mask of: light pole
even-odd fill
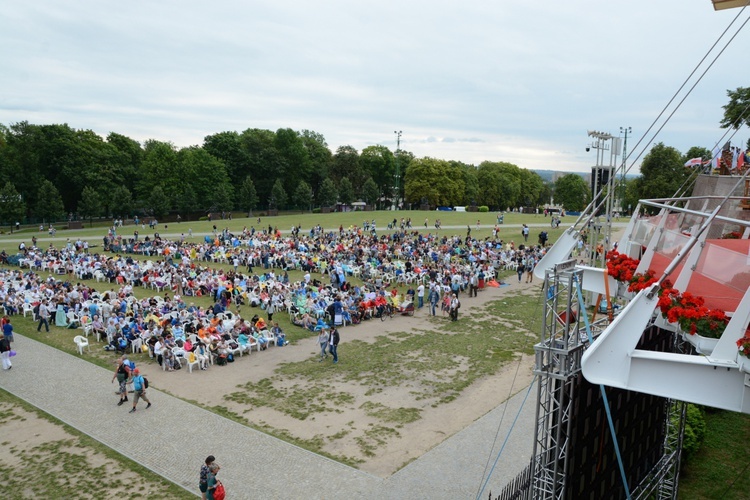
[[[626,187],[625,180],[627,156],[627,144],[628,134],[632,132],[632,127],[620,127],[620,133],[624,133],[624,138],[622,160],[621,170],[620,187],[620,209],[624,212],[624,205],[625,191]]]
[[[400,140],[402,133],[402,130],[394,131],[397,140],[396,159],[396,166],[395,183],[396,187],[395,202],[395,206],[397,210],[399,208],[400,188],[400,164],[399,160],[400,144]]]

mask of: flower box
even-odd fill
[[[681,334],[684,340],[694,346],[695,350],[699,353],[708,356],[710,356],[718,343],[719,339],[706,337],[696,334],[689,334],[681,332]]]

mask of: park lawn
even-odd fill
[[[321,422],[328,422],[332,415],[343,412],[352,416],[337,434],[327,436],[325,440],[312,439],[304,440],[269,427],[265,431],[320,454],[337,449],[351,449],[352,442],[357,452],[345,456],[333,456],[336,460],[354,465],[374,456],[391,440],[398,439],[422,418],[423,412],[450,404],[478,380],[495,376],[510,363],[517,362],[520,355],[532,356],[541,323],[541,303],[535,293],[515,293],[488,303],[469,314],[463,315],[458,323],[447,322],[444,318],[429,319],[429,329],[413,329],[378,335],[372,342],[353,339],[346,342],[346,364],[318,364],[316,356],[300,361],[283,363],[278,366],[272,379],[255,380],[237,386],[234,391],[224,396],[229,411],[238,418],[260,408],[267,408],[314,428]],[[336,377],[335,398],[328,393],[314,390]],[[380,400],[384,394],[409,393],[395,405]],[[363,428],[364,419],[374,419],[373,424]],[[243,423],[250,424],[252,416]]]
[[[195,495],[170,482],[122,455],[5,391],[0,390],[0,429],[4,437],[0,441],[0,478],[6,498],[90,498],[94,499],[131,498],[192,499]]]
[[[413,229],[434,234],[466,237],[466,225],[471,226],[472,237],[480,239],[490,237],[497,220],[497,213],[442,212],[432,211],[376,211],[372,212],[351,212],[327,214],[322,215],[309,213],[289,214],[272,217],[261,217],[261,223],[257,224],[257,217],[212,221],[189,221],[177,223],[160,224],[154,231],[129,224],[120,229],[120,234],[131,238],[134,230],[138,230],[141,239],[156,232],[176,240],[183,233],[188,241],[198,242],[203,240],[203,235],[211,233],[215,224],[218,230],[226,228],[238,235],[244,227],[262,230],[270,225],[287,234],[293,225],[300,225],[306,235],[314,225],[320,224],[328,231],[338,230],[341,225],[347,230],[350,226],[362,227],[363,222],[375,220],[379,235],[388,233],[386,226],[394,218],[411,217]],[[62,229],[64,225],[60,224],[55,238],[50,237],[46,231],[39,232],[38,227],[27,227],[12,233],[0,234],[0,248],[11,254],[17,251],[19,239],[29,244],[33,235],[38,238],[40,247],[45,248],[51,241],[59,248],[68,237],[72,242],[80,238],[100,247],[109,227],[101,224],[78,230]],[[519,242],[521,229],[515,227],[507,229],[506,225],[531,224],[542,224],[549,227],[550,219],[541,215],[506,213],[503,225],[499,225],[501,239]],[[550,234],[550,242],[554,242],[564,226],[572,224],[577,218],[570,216],[564,218],[560,229],[544,228]],[[532,228],[530,242],[535,243],[540,228]],[[441,218],[443,229],[435,230],[434,223],[436,218]],[[424,218],[429,218],[428,229],[424,227]],[[481,228],[477,231],[476,220],[480,220]],[[189,229],[193,231],[194,237],[188,238]]]
[[[708,409],[705,416],[706,424],[705,439],[699,450],[683,464],[679,482],[679,499],[698,499],[737,500],[750,498],[747,481],[748,467],[750,456],[747,443],[750,439],[750,415],[728,411]]]

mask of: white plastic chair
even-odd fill
[[[191,353],[187,353],[185,360],[186,360],[189,371],[189,373],[192,373],[193,367],[197,365],[199,366],[200,365],[200,361],[197,356],[194,356],[194,360],[191,362],[189,357]]]
[[[31,313],[33,321],[34,320],[35,320],[34,308],[33,307],[30,303],[24,303],[23,308],[23,313],[25,318],[27,314],[27,313]]]
[[[84,347],[90,352],[90,348],[89,343],[87,338],[79,335],[80,336],[75,336],[73,340],[77,346],[80,354],[83,355],[83,351]]]

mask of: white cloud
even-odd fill
[[[0,81],[0,122],[64,123],[106,134],[112,130],[140,140],[155,138],[182,145],[201,144],[203,136],[224,130],[306,128],[323,133],[332,149],[349,144],[359,149],[379,143],[395,149],[394,129],[403,130],[402,146],[415,154],[475,163],[485,160],[514,162],[523,167],[586,171],[594,158],[585,152],[588,128],[617,132],[620,126],[633,126],[633,145],[737,11],[714,12],[709,2],[634,0],[625,4],[584,0],[527,2],[433,1],[362,3],[281,1],[267,4],[232,1],[198,2],[193,0],[110,4],[89,0],[65,4],[41,0],[7,5],[0,21],[2,77]],[[749,34],[742,32],[657,139],[684,151],[695,145],[710,147],[723,133],[718,127],[726,89],[748,84],[742,70]],[[747,130],[737,137],[737,142],[746,142]]]

